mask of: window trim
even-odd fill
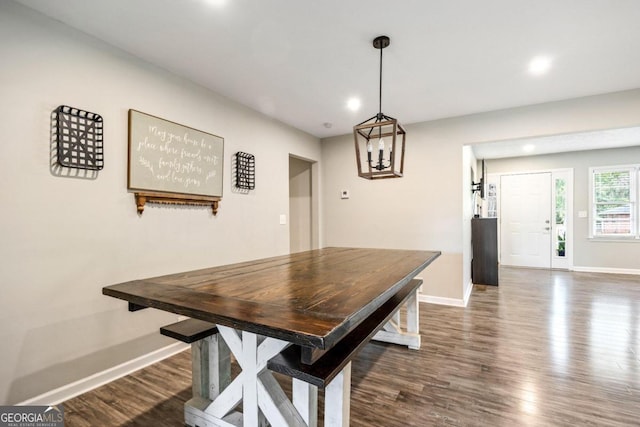
[[[605,166],[589,167],[589,239],[600,241],[640,241],[640,164],[629,164],[625,165]],[[631,233],[626,235],[606,234],[597,234],[594,232],[595,224],[595,207],[596,209],[595,196],[594,177],[596,173],[614,172],[615,171],[628,171],[630,174],[630,198],[631,207],[630,211]]]

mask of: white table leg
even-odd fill
[[[207,427],[247,426],[256,427],[271,425],[284,425],[297,427],[316,426],[317,411],[311,412],[312,404],[309,400],[306,404],[308,413],[304,419],[296,406],[289,400],[271,373],[266,367],[269,360],[289,345],[287,342],[272,338],[265,338],[250,332],[238,331],[218,324],[219,340],[215,346],[201,344],[195,352],[194,361],[200,366],[194,370],[194,392],[201,393],[185,404],[185,423],[190,426]],[[242,371],[232,382],[226,374],[230,353],[234,355]],[[313,399],[317,409],[317,390],[315,396],[310,389],[308,399]],[[242,402],[243,413],[233,411]],[[204,393],[208,388],[209,394]]]
[[[349,426],[350,410],[351,367],[350,361],[341,372],[329,383],[325,389],[325,404],[324,423],[325,427],[345,427]]]
[[[242,357],[243,361],[241,364],[244,376],[243,389],[243,424],[246,426],[259,426],[259,413],[257,393],[257,335],[252,333],[242,332]]]

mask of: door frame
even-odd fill
[[[551,199],[552,210],[555,209],[555,180],[563,177],[566,181],[566,225],[567,233],[565,245],[566,251],[566,257],[557,257],[554,246],[556,231],[557,233],[555,220],[552,220],[551,259],[551,269],[562,269],[573,270],[574,250],[574,237],[573,202],[574,196],[573,194],[574,168],[560,168],[558,169],[551,169],[518,171],[491,173],[487,174],[487,184],[494,184],[496,187],[496,207],[498,219],[498,247],[499,259],[501,259],[501,249],[500,245],[502,229],[500,196],[500,185],[501,177],[507,175],[515,175],[545,173],[551,173]],[[483,203],[483,212],[486,212],[486,199]],[[555,219],[555,211],[551,217]]]

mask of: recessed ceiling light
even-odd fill
[[[222,7],[226,5],[227,1],[228,0],[204,0],[205,3],[210,5],[214,7]]]
[[[547,73],[551,67],[552,61],[550,57],[544,56],[539,56],[532,59],[529,63],[529,68],[528,66],[529,73],[535,76],[539,76]]]
[[[523,146],[523,151],[528,153],[534,151],[535,149],[535,145],[531,144],[527,144]]]
[[[350,98],[347,102],[347,108],[348,108],[353,111],[357,111],[359,110],[361,106],[361,102],[360,99],[356,98]]]

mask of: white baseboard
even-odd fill
[[[441,297],[426,295],[419,295],[419,301],[427,303],[443,305],[461,307],[465,307],[464,299],[449,298]]]
[[[578,272],[587,272],[600,273],[621,274],[636,275],[640,275],[640,269],[626,269],[616,268],[596,267],[592,267],[574,266],[571,270]]]
[[[148,366],[188,349],[189,345],[178,342],[126,362],[90,376],[50,391],[17,404],[21,406],[28,405],[56,405],[84,393]]]
[[[440,297],[421,294],[419,296],[419,301],[427,303],[452,306],[459,307],[466,307],[470,298],[473,288],[473,283],[469,282],[464,295],[463,299],[451,298]]]

